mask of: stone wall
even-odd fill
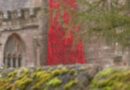
[[[60,65],[62,66],[45,67],[39,68],[28,68],[12,69],[14,68],[6,69],[1,69],[0,72],[0,84],[3,86],[0,86],[0,90],[35,90],[88,90],[88,86],[89,86],[91,82],[94,77],[101,69],[98,65],[76,65],[64,66]]]
[[[5,45],[9,37],[13,34],[17,34],[24,42],[26,47],[26,51],[24,54],[24,59],[23,66],[38,66],[47,64],[47,56],[48,38],[49,16],[48,12],[46,12],[48,7],[48,0],[21,0],[10,0],[4,1],[6,0],[1,0],[0,3],[0,64],[3,64],[4,52]],[[87,63],[98,63],[102,65],[107,67],[112,65],[114,64],[113,61],[115,57],[120,56],[122,57],[122,65],[125,65],[130,64],[130,62],[129,58],[130,54],[129,49],[127,49],[123,50],[118,44],[108,45],[106,43],[103,39],[96,39],[98,38],[92,36],[90,42],[86,43],[85,46],[86,53]],[[98,2],[95,0],[88,1],[90,4]],[[124,5],[124,2],[126,1],[119,0],[118,3]],[[80,11],[84,10],[84,7],[81,7]],[[112,0],[107,0],[110,1]]]
[[[90,38],[85,45],[86,56],[88,64],[89,63],[96,63],[101,64],[101,65],[106,67],[111,66],[116,63],[114,61],[115,58],[120,56],[121,58],[121,62],[122,64],[120,65],[130,65],[130,50],[129,48],[125,48],[125,49],[120,45],[117,43],[107,43],[109,42],[103,39],[105,38],[98,36],[98,37],[95,35],[89,37],[85,36],[86,38]],[[84,12],[84,11],[87,12],[91,11],[91,9],[96,8],[92,11],[94,12],[94,10],[96,11],[95,12],[99,10],[105,9],[106,11],[110,11],[107,9],[111,8],[111,6],[119,8],[120,6],[120,8],[125,7],[126,3],[127,4],[128,0],[104,0],[106,1],[98,0],[83,0],[85,1],[80,1],[83,2],[80,6],[79,11]],[[85,30],[87,30],[86,28],[88,27],[86,27]],[[96,7],[93,6],[95,5]],[[92,25],[94,26],[93,23]],[[87,23],[89,23],[88,21]]]
[[[122,66],[125,66],[130,65],[130,58],[129,60],[130,56],[130,52],[129,48],[124,49],[124,48],[119,45],[118,43],[108,44],[107,43],[104,39],[103,41],[103,38],[98,38],[97,40],[97,37],[93,38],[95,37],[91,37],[91,39],[88,43],[87,41],[86,48],[86,56],[89,64],[90,62],[91,64],[94,63],[101,64],[103,66],[107,67],[115,65],[115,61],[114,61],[116,57],[120,57],[121,61],[116,61],[119,62],[120,62]]]
[[[95,64],[91,65],[92,64],[88,64],[86,65],[73,65],[61,66],[63,65],[50,67],[50,66],[38,68],[34,67],[35,68],[10,68],[6,69],[0,68],[0,81],[1,87],[0,85],[0,90],[129,90],[129,85],[130,75],[129,77],[130,72],[130,68],[126,67],[117,66],[119,67],[117,67],[103,68],[99,65]]]
[[[49,14],[44,13],[45,10],[42,9],[48,5],[43,2],[48,0],[41,1],[43,0],[25,0],[27,1],[21,0],[12,0],[4,1],[6,0],[1,0],[0,3],[0,41],[0,65],[3,65],[3,61],[5,54],[4,56],[5,50],[5,46],[7,42],[10,38],[10,36],[14,35],[14,34],[18,36],[22,40],[24,45],[25,45],[25,51],[23,55],[22,67],[23,66],[29,67],[36,66],[40,66],[41,64],[45,64],[45,61],[48,59],[44,57],[47,57],[47,41],[48,29],[47,27],[48,25],[47,17],[44,16]],[[41,56],[43,56],[41,61],[41,59]],[[45,59],[44,61],[43,58]],[[46,18],[47,20],[45,20]],[[41,62],[42,60],[43,62]],[[44,7],[43,6],[44,4]],[[42,55],[41,54],[42,52]]]

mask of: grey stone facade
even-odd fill
[[[0,62],[2,66],[3,64],[8,66],[8,63],[12,63],[18,64],[16,63],[11,60],[15,58],[17,62],[17,58],[18,59],[17,55],[21,54],[21,66],[30,66],[28,67],[40,65],[40,53],[42,36],[43,24],[41,19],[42,7],[43,3],[42,0],[5,0],[0,0]],[[21,41],[22,45],[17,45],[17,40]],[[8,47],[10,46],[10,47],[7,51],[6,47],[7,49],[6,44]],[[12,39],[12,43],[8,43],[10,42],[11,38]],[[19,48],[22,48],[21,51],[22,49],[21,53]],[[15,37],[13,40],[11,37]],[[11,51],[11,48],[15,49]],[[8,58],[10,58],[10,62],[8,60]],[[17,36],[18,37],[20,38],[17,39]],[[16,64],[16,66],[14,65],[16,68],[17,66]],[[11,46],[12,44],[14,46]],[[5,58],[5,63],[4,61]],[[11,44],[9,45],[7,44]],[[15,39],[16,38],[16,41]],[[23,45],[25,46],[22,46]],[[6,55],[7,54],[9,55]]]
[[[125,49],[118,44],[119,43],[107,44],[105,40],[102,39],[104,38],[98,38],[97,40],[97,37],[93,37],[95,38],[91,38],[91,39],[86,45],[86,56],[88,63],[95,63],[99,64],[104,67],[105,65],[105,67],[109,67],[115,65],[120,64],[120,66],[129,66],[130,64],[130,50],[129,48],[125,48]]]

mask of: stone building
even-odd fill
[[[44,12],[46,7],[47,7],[47,3],[45,3],[49,0],[0,0],[0,64],[9,67],[20,67],[24,66],[29,67],[36,66],[45,65],[47,60],[47,42],[48,30],[47,28],[48,24],[48,20],[47,18],[48,16],[46,12]],[[86,54],[87,62],[90,63],[98,63],[102,65],[110,65],[113,63],[113,59],[116,55],[120,55],[122,59],[125,63],[129,63],[129,55],[130,57],[129,49],[124,51],[117,45],[118,46],[107,46],[102,39],[98,40],[94,37],[86,46]]]
[[[40,56],[41,42],[42,38],[41,34],[43,30],[42,27],[44,26],[43,23],[41,25],[42,20],[40,19],[42,18],[41,11],[42,13],[41,9],[43,4],[42,0],[0,0],[0,64],[3,65],[3,64],[8,67],[13,67],[30,66],[28,67],[40,65]]]

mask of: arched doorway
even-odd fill
[[[25,52],[25,47],[24,43],[18,34],[11,34],[13,35],[9,36],[5,45],[4,52],[4,61],[3,59],[4,66],[9,67],[21,67],[23,62],[24,57],[25,55],[24,56]]]

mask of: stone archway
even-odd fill
[[[23,65],[23,61],[25,54],[24,56],[25,52],[25,44],[24,43],[18,34],[14,33],[16,34],[13,34],[9,36],[5,45],[4,52],[4,58],[3,62],[6,67],[21,67]]]

